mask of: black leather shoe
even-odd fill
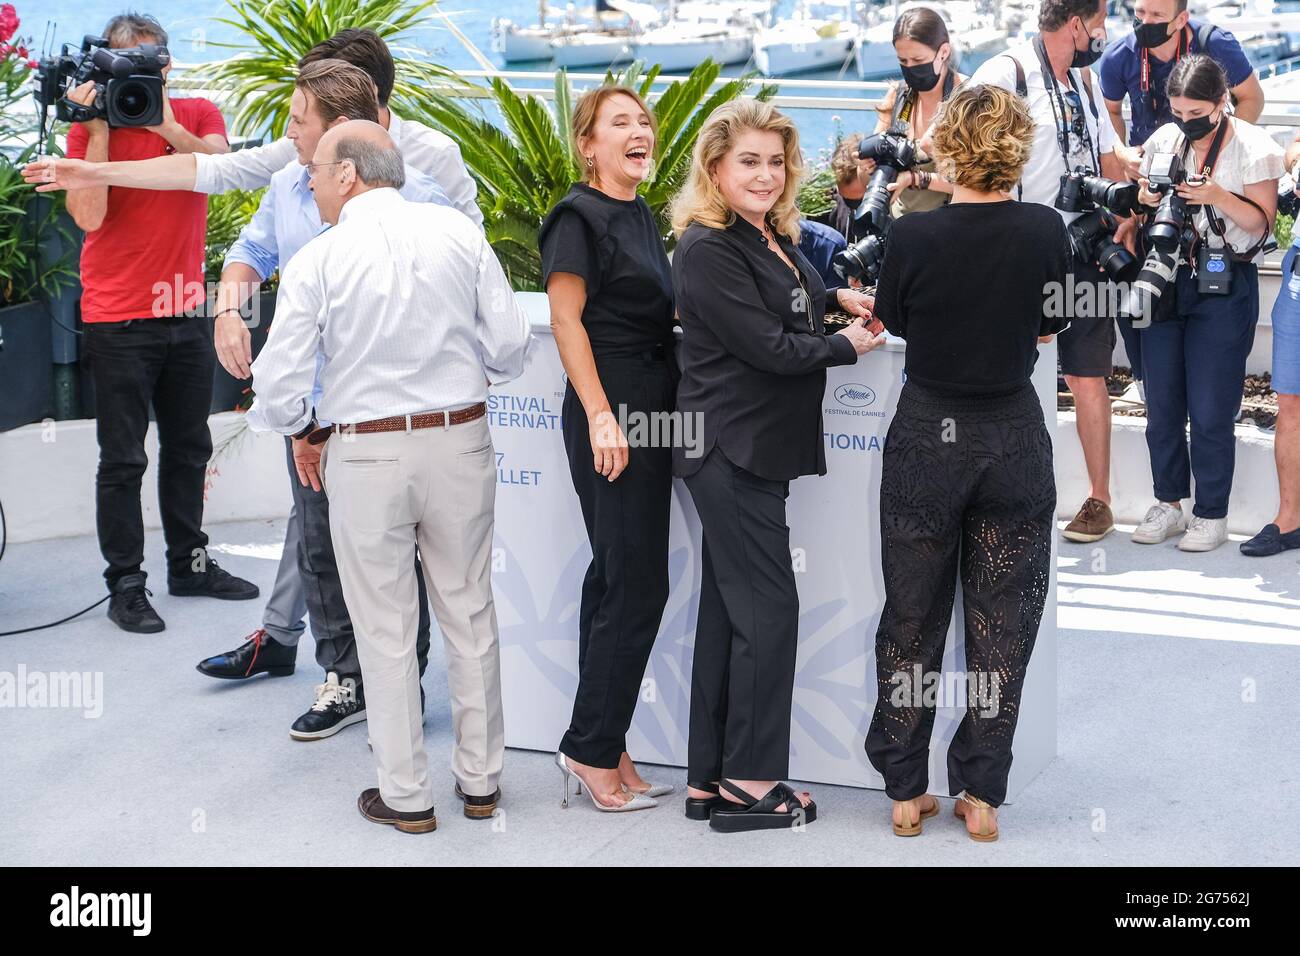
[[[196,669],[207,676],[221,679],[242,680],[264,672],[273,677],[282,677],[294,674],[297,648],[283,644],[268,636],[264,629],[258,629],[250,635],[248,640],[237,649],[205,659],[196,665]]]
[[[494,812],[501,797],[501,791],[499,787],[493,794],[485,796],[474,796],[464,793],[458,782],[455,787],[455,792],[464,804],[464,815],[471,819],[490,819]]]
[[[248,600],[257,598],[261,592],[255,584],[230,574],[220,567],[213,558],[207,557],[204,571],[186,575],[168,575],[168,585],[169,593],[174,596],[203,596],[226,600]]]
[[[123,576],[114,583],[107,613],[108,618],[125,631],[136,633],[156,633],[165,630],[165,624],[147,599],[151,594],[145,587],[146,576],[142,572]]]
[[[339,675],[329,671],[325,683],[316,686],[316,700],[310,709],[295,721],[291,728],[291,738],[303,741],[319,740],[334,735],[346,727],[366,720],[364,693],[359,681],[356,677],[346,678],[341,683]]]
[[[1243,555],[1257,557],[1272,556],[1286,550],[1300,548],[1300,528],[1282,534],[1277,524],[1270,523],[1250,539],[1240,544],[1240,550]]]

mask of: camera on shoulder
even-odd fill
[[[163,118],[164,79],[161,72],[170,64],[170,53],[164,45],[144,44],[130,48],[110,49],[107,38],[85,35],[78,53],[69,53],[70,45],[64,44],[59,55],[42,58],[36,71],[34,97],[42,112],[55,106],[57,119],[64,122],[84,122],[102,118],[111,127],[143,127],[160,125]],[[71,102],[67,93],[87,82],[93,82],[96,95],[89,105]]]

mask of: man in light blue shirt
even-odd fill
[[[320,453],[303,435],[286,441],[293,502],[281,565],[262,627],[238,649],[203,660],[197,668],[207,676],[240,680],[262,672],[277,676],[291,673],[296,659],[296,634],[291,626],[307,611],[316,645],[316,659],[327,675],[324,683],[317,686],[315,704],[292,725],[291,737],[298,740],[319,740],[365,718],[364,692],[351,619],[343,594],[330,537],[328,500],[315,475]],[[214,333],[219,361],[234,377],[250,377],[251,345],[241,308],[264,282],[325,230],[311,190],[316,176],[339,172],[314,168],[311,159],[324,132],[351,119],[378,120],[376,85],[363,70],[335,58],[305,65],[299,76],[292,96],[287,136],[297,150],[297,158],[274,174],[257,211],[227,254],[217,295]],[[406,165],[403,198],[453,206],[436,181]],[[416,575],[420,591],[417,648],[421,675],[427,663],[430,625],[423,575],[416,559]],[[313,402],[319,403],[321,358],[318,354]]]

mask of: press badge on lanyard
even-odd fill
[[[1293,301],[1300,301],[1300,276],[1297,272],[1300,267],[1300,247],[1292,248],[1292,260],[1291,265],[1287,279],[1287,292]]]

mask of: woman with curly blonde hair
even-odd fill
[[[788,773],[791,711],[798,633],[798,597],[791,565],[785,503],[791,479],[826,472],[821,413],[827,366],[851,364],[884,341],[860,323],[828,337],[823,326],[826,292],[821,277],[798,250],[799,218],[794,201],[802,163],[794,123],[767,103],[745,98],[721,106],[710,115],[699,134],[689,179],[674,207],[673,225],[680,238],[672,263],[675,298],[683,333],[678,410],[701,424],[702,441],[692,448],[674,447],[674,474],[685,479],[703,528],[701,585],[691,688],[687,815],[724,832],[789,827],[816,819],[816,804],[780,781]],[[867,296],[845,289],[839,300],[865,318]]]
[[[947,754],[949,790],[973,840],[997,839],[996,809],[1005,798],[1022,686],[1048,592],[1055,498],[1051,441],[1031,378],[1039,343],[1065,327],[1060,300],[1071,257],[1065,225],[1052,207],[1014,201],[1009,196],[1028,159],[1035,126],[1020,97],[996,87],[975,84],[956,92],[937,117],[932,141],[939,167],[955,186],[951,204],[896,220],[890,229],[873,309],[888,331],[906,340],[906,379],[888,433],[882,464],[880,515],[885,602],[876,637],[878,699],[864,747],[893,801],[893,831],[900,836],[920,835],[924,819],[939,813],[938,800],[928,794],[929,741],[936,705],[927,688],[941,669],[958,577],[963,589],[966,670],[978,678]]]

